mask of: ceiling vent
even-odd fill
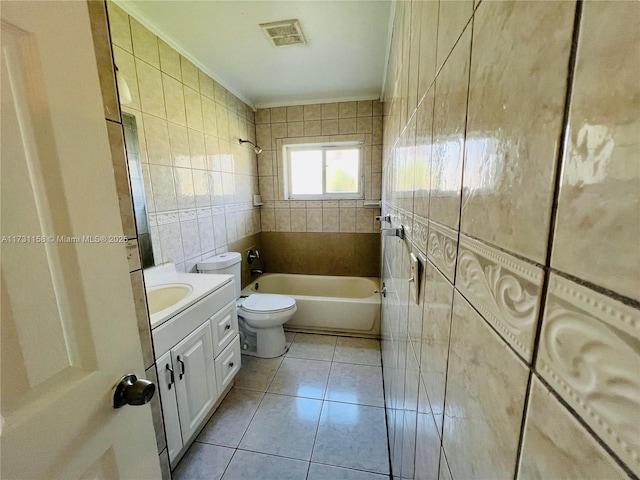
[[[261,24],[260,26],[270,40],[276,47],[297,44],[305,44],[306,42],[299,22],[296,18],[290,20],[286,20]]]

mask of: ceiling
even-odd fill
[[[278,1],[273,0],[197,1],[116,0],[117,4],[244,101],[257,108],[265,107],[350,100],[378,99],[381,94],[389,43],[391,0],[312,0]],[[296,18],[299,19],[307,44],[274,47],[258,24]]]

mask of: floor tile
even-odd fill
[[[297,333],[287,355],[291,357],[319,360],[331,361],[333,357],[337,336],[319,335]]]
[[[289,457],[304,460],[310,460],[315,435],[321,411],[322,402],[318,400],[270,394],[266,394],[248,428],[240,444],[240,449]]]
[[[334,363],[333,362],[325,396],[325,400],[329,400],[350,403],[374,406],[384,406],[384,401],[382,379],[382,371],[381,367],[362,365]]]
[[[308,462],[286,458],[263,454],[238,450],[234,456],[223,477],[223,480],[254,480],[258,479],[289,480],[305,480],[308,467]]]
[[[342,468],[333,466],[314,463],[311,463],[307,479],[308,480],[388,480],[388,476],[374,473]]]
[[[195,442],[189,449],[172,474],[173,480],[198,480],[203,479],[220,480],[234,453],[233,449],[224,447],[199,443]]]
[[[338,337],[334,354],[333,361],[336,362],[348,363],[381,366],[380,343],[377,339],[372,339],[345,337]]]
[[[264,359],[246,355],[242,355],[242,366],[234,381],[234,387],[239,388],[265,392],[274,377],[279,366],[282,361],[283,357],[279,357],[271,359]]]
[[[246,430],[264,395],[264,393],[233,388],[229,393],[219,407],[197,438],[198,442],[221,445],[234,448],[238,446]]]
[[[296,332],[285,331],[285,337],[286,343],[291,344],[294,340],[297,334],[296,333]]]
[[[331,362],[293,358],[285,358],[281,364],[268,390],[271,393],[276,393],[310,398],[323,399],[331,366]]]
[[[351,468],[385,474],[389,473],[387,438],[384,409],[366,406],[331,402],[324,402],[319,426],[313,451],[312,461],[320,463]]]

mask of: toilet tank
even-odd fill
[[[241,293],[241,254],[236,252],[229,252],[220,254],[197,263],[196,268],[199,273],[222,274],[226,274],[233,275],[235,282],[236,298],[239,298]]]

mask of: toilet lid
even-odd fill
[[[295,306],[295,299],[286,295],[272,294],[253,294],[244,300],[241,306],[242,309],[250,312],[261,313],[271,313],[289,309]]]

